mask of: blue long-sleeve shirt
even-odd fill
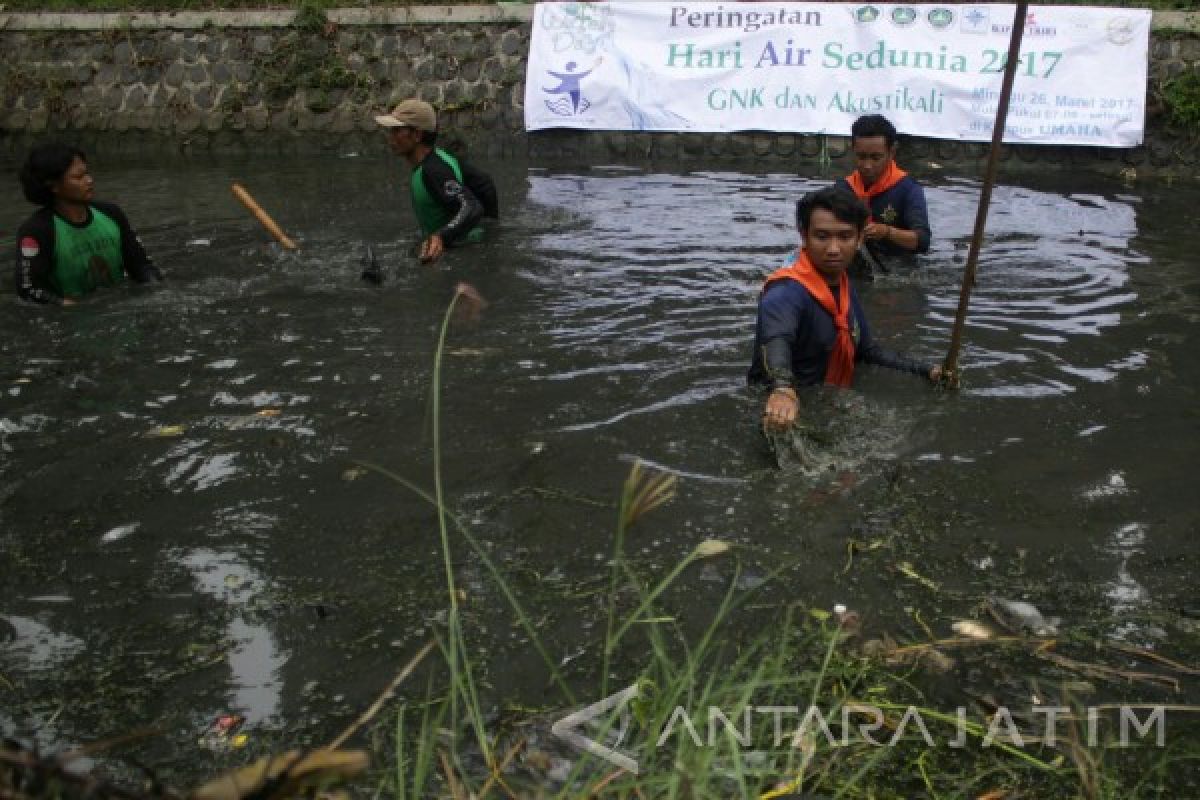
[[[753,359],[747,378],[750,383],[779,387],[783,386],[800,387],[823,383],[829,359],[836,337],[834,318],[815,300],[804,286],[793,280],[785,279],[772,282],[759,301]],[[879,346],[872,338],[867,320],[853,284],[850,290],[851,314],[851,335],[855,342],[855,362],[883,366],[927,377],[932,366]]]
[[[918,239],[916,251],[911,251],[886,241],[872,241],[870,245],[873,251],[884,256],[891,256],[915,253],[920,254],[928,252],[931,240],[931,231],[925,194],[919,183],[908,174],[891,188],[871,198],[869,205],[873,221],[916,232]],[[837,187],[852,191],[845,178],[838,180]]]

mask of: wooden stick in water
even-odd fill
[[[959,385],[958,362],[971,291],[974,286],[978,261],[993,187],[995,180],[1011,94],[1019,58],[1020,46],[1027,14],[1028,0],[1019,0],[1016,7],[993,132],[972,238],[965,268],[955,320],[952,330],[949,351],[943,363],[943,383],[956,389]]]
[[[262,226],[274,237],[278,240],[283,247],[289,250],[297,249],[296,243],[287,236],[267,212],[262,209],[248,192],[240,184],[235,182],[231,188],[234,195],[255,217]]]

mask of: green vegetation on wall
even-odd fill
[[[356,71],[349,66],[335,42],[336,26],[332,25],[325,14],[326,0],[303,0],[298,5],[292,28],[275,42],[270,51],[256,59],[256,67],[269,104],[278,107],[283,105],[301,89],[305,90],[305,104],[309,111],[320,113],[331,111],[338,104],[332,93],[337,90],[347,90],[359,102],[364,101],[375,87],[375,81],[365,71]]]
[[[1200,132],[1200,73],[1190,72],[1166,82],[1163,88],[1163,96],[1169,117],[1172,123],[1194,133]]]

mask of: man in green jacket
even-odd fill
[[[437,116],[431,104],[414,98],[403,101],[389,114],[375,117],[376,122],[386,129],[391,150],[403,158],[412,169],[410,186],[414,211],[421,229],[422,239],[419,255],[422,262],[435,262],[447,248],[465,242],[480,241],[483,232],[479,225],[483,217],[498,218],[498,200],[495,185],[490,176],[436,146],[437,134]]]

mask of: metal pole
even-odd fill
[[[957,387],[959,383],[958,360],[970,297],[975,280],[979,253],[981,246],[995,178],[1012,89],[1019,60],[1019,53],[1028,6],[1027,0],[1021,0],[1017,4],[992,137],[971,243],[965,267],[956,316],[951,336],[950,348],[943,364],[943,380],[946,386]]]

